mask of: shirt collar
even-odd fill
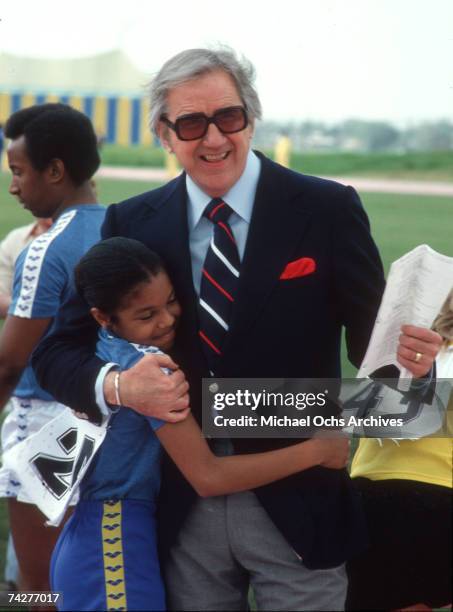
[[[248,223],[250,223],[261,166],[261,162],[254,152],[250,150],[248,154],[245,169],[241,176],[228,192],[222,198],[233,210],[238,216]],[[188,197],[188,217],[189,233],[193,230],[201,219],[205,208],[212,198],[200,189],[187,173],[186,176],[186,186]]]

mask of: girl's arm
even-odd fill
[[[47,329],[52,319],[50,318],[36,319],[20,318],[9,314],[4,324],[0,338],[0,410],[4,407],[19,379],[22,372],[26,365],[33,350]]]
[[[267,484],[317,465],[338,469],[346,466],[349,453],[349,442],[345,437],[331,438],[318,438],[277,450],[257,454],[217,457],[210,450],[195,419],[190,414],[184,421],[174,424],[165,424],[157,430],[156,434],[163,446],[185,477],[201,497],[206,497],[248,490]]]

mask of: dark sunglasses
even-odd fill
[[[173,124],[164,114],[159,119],[174,131],[178,138],[183,141],[189,141],[199,139],[205,136],[211,123],[214,123],[219,130],[224,134],[232,134],[244,130],[248,124],[248,116],[245,108],[241,106],[233,106],[217,110],[210,118],[202,112],[185,115],[178,118]]]

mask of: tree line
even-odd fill
[[[294,151],[339,151],[362,152],[399,152],[403,153],[411,151],[447,151],[453,149],[453,123],[448,120],[428,121],[409,125],[403,128],[399,128],[389,122],[381,121],[368,121],[357,119],[349,119],[335,124],[329,124],[317,121],[291,122],[264,121],[257,124],[254,141],[258,148],[271,149],[282,135],[290,136]]]

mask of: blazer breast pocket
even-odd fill
[[[302,257],[300,258],[288,263],[285,267],[279,278],[282,281],[287,281],[311,275],[315,273],[316,269],[316,263],[314,259],[309,257]]]

